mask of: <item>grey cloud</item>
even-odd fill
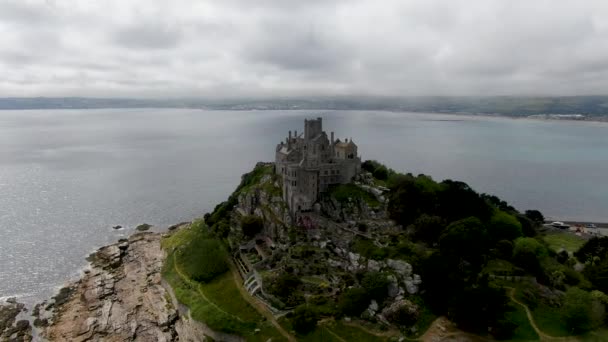
[[[0,3],[0,22],[23,23],[27,25],[37,25],[52,21],[56,18],[57,12],[55,12],[51,3],[47,2],[36,2],[16,0],[5,0]]]
[[[125,27],[115,32],[113,38],[116,43],[128,48],[161,49],[168,49],[177,46],[181,38],[181,32],[177,28],[161,23],[147,22],[149,23],[139,23]]]
[[[342,63],[348,58],[346,50],[345,52],[339,41],[332,41],[323,33],[310,29],[308,30],[297,27],[293,27],[278,25],[274,25],[269,27],[260,35],[260,39],[247,45],[243,52],[254,62],[259,62],[271,64],[283,69],[294,70],[326,70],[336,67]]]
[[[94,1],[66,0],[0,0],[0,55],[0,96],[249,96],[329,95],[335,94],[412,95],[574,95],[605,93],[608,88],[608,22],[608,3],[600,0],[581,1],[427,0],[315,0],[307,1],[237,0],[215,1],[191,0],[116,0]]]

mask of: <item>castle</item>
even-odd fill
[[[360,172],[361,160],[357,153],[357,146],[352,139],[335,140],[333,131],[330,140],[322,128],[322,117],[315,120],[305,120],[305,126],[304,133],[299,135],[296,130],[294,136],[290,130],[288,137],[276,147],[275,172],[283,178],[283,198],[288,205],[291,213],[311,210],[314,204],[319,198],[319,194],[324,192],[332,185],[349,183]]]

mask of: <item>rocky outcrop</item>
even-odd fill
[[[394,302],[383,310],[381,315],[389,321],[398,325],[408,325],[416,321],[420,315],[418,306],[410,301],[405,299],[403,299]]]
[[[280,194],[280,183],[271,175],[265,175],[258,183],[243,191],[239,194],[236,212],[242,215],[254,215],[263,218],[265,232],[274,240],[286,242],[288,239],[288,226],[291,221],[291,217],[288,209]]]
[[[0,303],[0,341],[4,341],[27,342],[32,340],[32,329],[28,320],[17,320],[19,314],[25,310],[24,304],[18,303],[14,298],[10,298],[4,303]]]
[[[91,269],[87,271],[81,280],[75,283],[64,302],[47,306],[54,311],[47,327],[43,329],[42,335],[52,341],[171,341],[176,338],[175,324],[178,319],[178,314],[167,291],[161,284],[161,268],[165,256],[160,245],[161,234],[149,233],[140,233],[113,245],[103,247],[91,257]]]

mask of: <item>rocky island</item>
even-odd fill
[[[361,162],[354,139],[337,140],[323,132],[321,119],[306,121],[304,133],[290,135],[276,147],[276,160],[272,163],[258,163],[229,197],[201,219],[171,227],[167,233],[140,232],[111,246],[103,247],[91,256],[91,267],[79,281],[62,290],[55,299],[38,307],[36,325],[41,327],[40,336],[51,341],[298,341],[395,341],[412,340],[435,341],[471,341],[495,339],[528,340],[560,338],[601,340],[604,336],[606,296],[606,238],[582,241],[576,250],[559,249],[547,242],[542,214],[534,210],[521,213],[495,196],[479,194],[462,182],[447,180],[439,183],[424,175],[401,174],[375,161]]]

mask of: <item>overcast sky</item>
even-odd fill
[[[375,95],[565,95],[608,94],[608,0],[563,0],[440,0],[209,0],[0,0],[0,96],[110,96],[133,97]]]

